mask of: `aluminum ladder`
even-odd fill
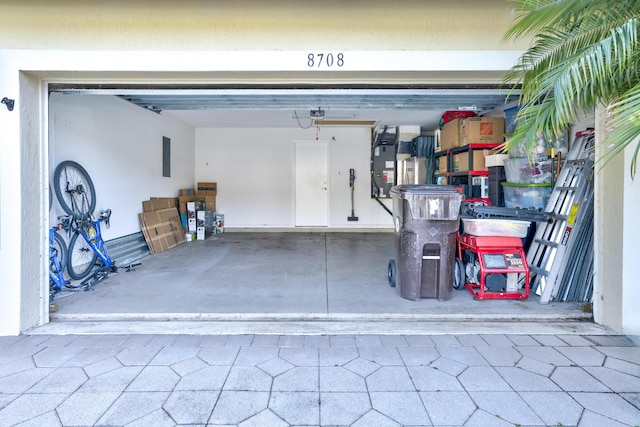
[[[588,212],[593,212],[588,203],[593,203],[594,130],[585,130],[577,133],[548,201],[545,211],[552,220],[546,223],[539,223],[534,237],[527,253],[527,261],[531,271],[530,286],[531,290],[540,296],[540,304],[546,304],[556,299],[568,263],[576,249],[581,250],[579,237]]]

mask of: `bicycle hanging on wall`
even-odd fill
[[[86,290],[107,278],[109,274],[118,272],[118,267],[115,262],[110,256],[102,236],[101,223],[109,229],[111,212],[110,208],[100,211],[96,220],[93,215],[96,204],[96,197],[95,188],[87,171],[79,164],[73,161],[63,161],[56,168],[54,172],[54,189],[58,200],[62,208],[68,215],[62,218],[62,227],[71,235],[67,252],[67,261],[66,265],[68,274],[73,280],[81,280],[80,286]],[[141,263],[134,263],[123,267],[128,272]]]

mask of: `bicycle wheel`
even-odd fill
[[[54,172],[54,189],[58,200],[61,206],[67,214],[79,217],[90,217],[94,212],[96,204],[96,197],[94,185],[87,171],[79,164],[73,161],[62,161],[56,168]]]
[[[77,231],[72,237],[69,244],[68,251],[67,271],[71,279],[80,280],[86,277],[91,271],[96,263],[97,255],[80,234]]]
[[[56,256],[60,267],[60,271],[56,271],[56,269],[53,263],[50,263],[51,272],[55,273],[59,273],[63,272],[66,266],[68,254],[67,247],[65,242],[62,236],[58,232],[54,232],[54,248],[56,251]]]

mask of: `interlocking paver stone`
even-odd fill
[[[573,364],[583,366],[602,366],[605,360],[605,355],[591,347],[583,347],[557,347],[558,351],[573,362]]]
[[[313,391],[317,392],[319,389],[319,367],[296,367],[274,378],[272,388],[273,391],[288,391],[293,392],[297,391],[301,392],[306,391]]]
[[[51,427],[63,426],[60,421],[55,411],[50,411],[46,413],[19,424],[20,427],[40,427],[44,426]]]
[[[399,347],[398,351],[405,365],[428,365],[440,357],[440,355],[435,347]]]
[[[102,360],[83,366],[84,371],[89,377],[93,377],[119,368],[124,365],[115,357],[110,357],[110,358]]]
[[[258,368],[253,366],[234,366],[231,369],[223,387],[224,390],[247,391],[270,391],[273,380],[271,376]]]
[[[67,393],[49,393],[47,394],[24,394],[13,401],[0,411],[0,425],[5,426],[12,426],[24,422],[55,409],[66,397]]]
[[[169,395],[169,392],[124,392],[120,396],[98,421],[98,425],[125,425],[147,415],[151,414],[161,408]]]
[[[149,363],[149,365],[171,365],[196,356],[201,349],[198,347],[182,347],[168,346],[161,349],[156,355]]]
[[[419,391],[462,391],[463,387],[455,376],[446,373],[431,367],[413,366],[409,366],[407,369],[412,380],[415,386],[415,389]]]
[[[175,427],[176,423],[164,410],[160,409],[135,420],[127,424],[126,427],[148,427],[152,426],[155,427]],[[188,427],[184,425],[180,427]]]
[[[38,353],[33,356],[36,366],[41,367],[57,367],[62,366],[74,358],[83,351],[83,348],[43,348]]]
[[[318,366],[319,362],[319,356],[317,348],[305,348],[291,347],[289,348],[281,348],[279,354],[281,358],[295,365],[300,366]]]
[[[79,390],[85,392],[92,392],[115,391],[119,392],[124,391],[131,382],[140,372],[144,368],[135,366],[137,367],[122,367],[91,378],[82,385]]]
[[[614,420],[631,425],[637,425],[640,419],[640,410],[619,396],[611,393],[599,393],[578,392],[574,393],[569,393],[578,403],[588,410]]]
[[[406,367],[387,366],[381,368],[366,378],[366,383],[369,391],[415,391],[416,389],[407,371]]]
[[[55,369],[44,378],[28,390],[29,393],[71,393],[78,389],[84,382],[88,380],[88,377],[82,368],[72,367],[68,368],[59,368]]]
[[[342,367],[319,367],[320,375],[320,392],[363,392],[367,391],[365,379],[354,373]]]
[[[638,363],[640,360],[640,347],[596,347],[597,350],[608,356],[612,357],[629,362],[634,363]]]
[[[547,377],[530,372],[520,368],[508,367],[495,367],[496,370],[501,376],[511,387],[514,391],[559,391],[560,389],[556,384]]]
[[[396,348],[379,346],[368,346],[364,347],[360,347],[359,350],[360,357],[364,358],[383,366],[394,366],[403,365],[403,361],[399,353]]]
[[[65,426],[75,426],[94,425],[99,419],[120,395],[120,392],[76,392],[65,399],[56,409],[60,419]]]
[[[172,391],[180,379],[180,376],[168,366],[146,366],[131,383],[126,390],[130,392],[133,391]]]
[[[468,391],[512,391],[511,387],[506,383],[493,367],[469,367],[457,377],[464,388]]]
[[[469,392],[470,396],[479,408],[494,415],[499,418],[510,422],[517,425],[540,425],[544,423],[538,416],[516,392],[496,392],[490,391],[488,392]]]
[[[24,393],[52,372],[54,368],[34,368],[32,369],[23,371],[0,378],[0,389],[3,393],[7,393],[11,394],[16,393]]]
[[[283,359],[278,357],[265,362],[257,366],[268,374],[274,377],[279,375],[295,367],[293,364]]]
[[[0,425],[30,426],[168,426],[313,426],[444,426],[459,425],[485,427],[523,425],[532,427],[567,425],[583,427],[634,426],[640,421],[640,348],[625,336],[534,335],[341,335],[325,336],[251,335],[140,335],[90,336],[46,336],[0,339]]]
[[[175,390],[221,390],[230,371],[230,366],[210,366],[182,377],[176,385]]]
[[[397,422],[403,425],[430,425],[432,424],[421,400],[418,392],[371,392],[370,395],[373,409],[375,409],[384,415]]]
[[[320,397],[318,392],[284,392],[274,391],[271,395],[269,403],[269,408],[282,419],[292,425],[317,425],[320,418]]]
[[[517,362],[516,367],[541,375],[546,376],[550,376],[553,372],[555,370],[555,366],[538,360],[526,357],[523,357]]]
[[[557,367],[549,378],[566,391],[604,392],[609,392],[611,390],[585,371],[582,367]]]
[[[198,371],[209,366],[208,364],[198,357],[193,357],[174,364],[170,366],[176,373],[182,377],[194,372]]]
[[[267,408],[269,400],[269,392],[233,391],[222,391],[218,401],[209,420],[209,424],[238,424],[261,412]]]
[[[319,348],[319,362],[320,366],[341,366],[360,356],[356,347],[346,347],[344,348]]]
[[[542,347],[518,347],[518,351],[525,357],[527,357],[555,366],[570,366],[574,363],[554,348],[541,346]]]
[[[134,346],[125,348],[117,354],[116,358],[125,366],[142,366],[148,364],[158,353],[161,349],[160,347],[152,346]]]
[[[464,364],[470,366],[486,366],[490,364],[487,361],[479,352],[479,351],[472,347],[458,346],[437,346],[436,348],[441,356]]]
[[[267,409],[259,413],[240,423],[238,427],[262,427],[266,426],[273,427],[287,427],[290,425],[284,421],[271,411],[272,410]]]
[[[604,367],[593,367],[586,366],[583,369],[610,389],[618,393],[627,392],[635,392],[640,391],[640,378],[635,376]]]
[[[382,427],[399,427],[400,424],[392,420],[388,417],[375,410],[371,410],[364,415],[357,421],[350,426],[353,427],[367,427],[371,426]]]
[[[484,347],[477,347],[478,352],[491,366],[515,366],[522,357],[522,356],[517,350],[512,347],[504,346],[488,346]]]
[[[582,407],[570,396],[566,392],[559,391],[557,392],[521,392],[519,393],[529,407],[531,407],[546,425],[561,426],[569,426],[578,425],[583,411]]]
[[[512,427],[515,425],[512,423],[501,419],[492,414],[478,408],[471,416],[467,422],[465,423],[465,427]]]
[[[366,377],[377,370],[380,369],[380,365],[364,358],[359,357],[344,365],[345,368],[363,377]]]
[[[622,360],[610,357],[607,357],[604,364],[604,367],[612,369],[638,377],[640,377],[640,364],[632,363]]]
[[[226,365],[230,366],[234,364],[240,350],[240,347],[227,346],[219,347],[213,346],[215,347],[205,347],[198,353],[198,357],[210,365]]]
[[[167,399],[163,406],[164,410],[179,424],[206,424],[210,417],[220,392],[218,391],[174,391]]]
[[[234,363],[236,365],[246,365],[251,366],[256,365],[274,358],[278,356],[279,349],[275,347],[270,347],[260,346],[256,347],[250,346],[252,347],[242,347],[240,350]]]
[[[371,405],[368,393],[364,392],[347,393],[343,392],[333,392],[331,393],[320,393],[320,421],[321,425],[350,425],[370,411]]]
[[[458,426],[463,425],[476,410],[476,405],[467,393],[463,391],[447,391],[437,392],[431,391],[429,392],[420,392],[419,394],[429,415],[431,421],[433,425],[452,426]]]

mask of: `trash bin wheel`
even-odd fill
[[[396,286],[396,264],[394,259],[391,259],[388,264],[388,276],[389,284],[392,288]]]
[[[465,269],[464,264],[461,259],[455,257],[453,277],[454,278],[453,283],[453,287],[456,289],[463,289],[465,282]]]

